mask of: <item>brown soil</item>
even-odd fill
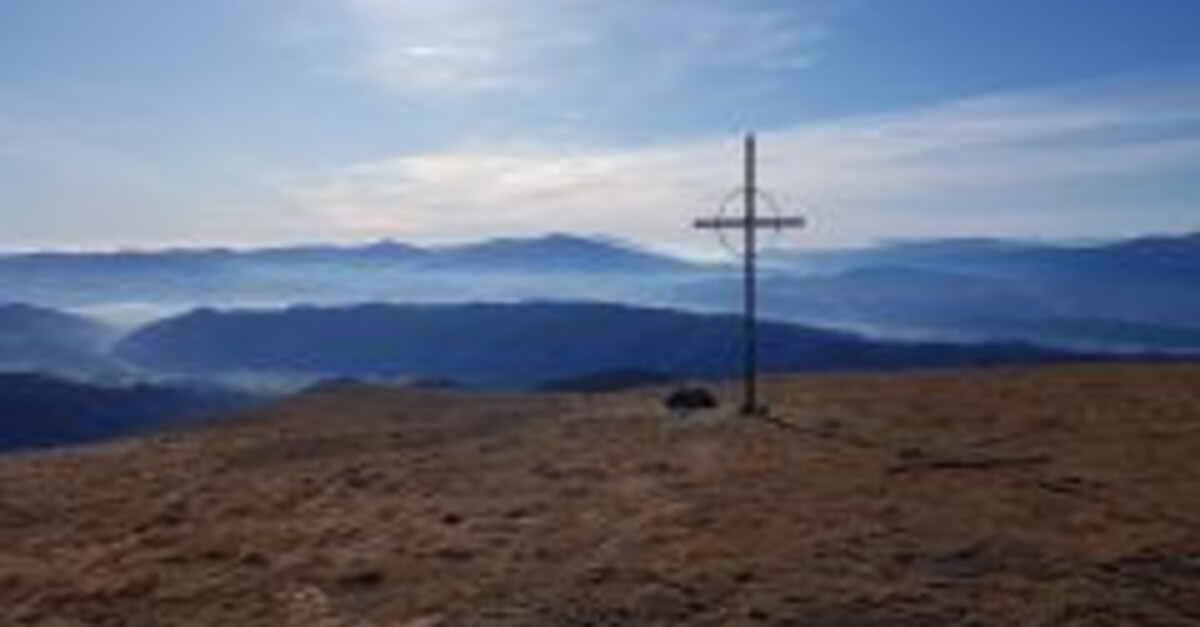
[[[0,625],[160,627],[172,625],[350,627],[716,625],[895,627],[994,625],[1200,625],[1200,366],[1102,366],[937,374],[786,378],[767,385],[776,410],[774,422],[715,414],[672,419],[660,408],[661,390],[602,396],[491,396],[348,387],[300,397],[234,425],[90,448],[8,457],[0,461]]]

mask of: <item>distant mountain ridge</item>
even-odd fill
[[[629,244],[562,234],[554,234],[535,238],[503,238],[470,244],[428,249],[421,265],[425,268],[479,271],[516,270],[524,272],[665,272],[686,270],[691,265],[675,258],[637,248]]]
[[[112,375],[117,369],[117,365],[104,356],[117,336],[115,331],[88,319],[45,308],[24,304],[0,304],[0,372],[25,371],[48,371],[88,378]]]
[[[265,263],[354,263],[360,262],[414,264],[423,267],[481,269],[495,267],[533,271],[584,269],[607,271],[658,269],[679,269],[690,265],[681,259],[647,250],[626,242],[557,233],[542,236],[498,238],[469,243],[437,246],[421,246],[388,240],[359,245],[330,245],[316,244],[243,249],[223,248],[178,248],[97,252],[44,252],[0,254],[0,268],[13,267],[28,271],[48,270],[57,267],[134,271],[165,270],[175,267],[194,269],[205,267],[214,268],[238,262]]]
[[[422,247],[389,241],[359,246],[313,245],[242,250],[222,249],[179,249],[101,253],[41,253],[0,255],[0,293],[9,299],[63,309],[114,312],[151,312],[112,321],[128,325],[202,306],[267,306],[305,303],[332,304],[384,301],[488,300],[546,298],[639,301],[659,288],[647,279],[670,281],[671,276],[692,273],[699,269],[688,262],[619,242],[556,234],[538,237],[498,239],[450,246]]]
[[[958,239],[909,242],[858,249],[777,256],[771,260],[771,274],[765,278],[765,308],[774,315],[790,319],[877,329],[879,333],[951,338],[1012,339],[1090,350],[1133,350],[1200,351],[1200,234],[1150,237],[1095,244],[1047,244],[986,239]],[[678,302],[705,307],[728,301],[737,284],[733,278],[706,278],[680,288]]]
[[[439,268],[459,265],[477,270],[495,262],[501,268],[517,267],[523,270],[543,271],[557,267],[569,269],[577,264],[607,271],[653,267],[661,269],[694,268],[697,264],[625,241],[560,233],[529,237],[503,237],[462,244],[422,246],[387,239],[365,244],[303,244],[255,248],[174,248],[96,252],[36,252],[0,254],[0,269],[17,268],[27,271],[44,271],[55,267],[105,269],[131,271],[156,269],[214,267],[239,261],[274,263],[385,262]],[[1041,266],[1058,264],[1067,269],[1075,264],[1062,265],[1063,261],[1128,264],[1148,263],[1191,270],[1200,269],[1200,232],[1175,235],[1150,236],[1090,243],[1045,242],[967,237],[890,242],[854,248],[813,251],[803,250],[784,253],[767,253],[765,257],[786,267],[803,266],[829,271],[873,265],[889,265],[942,267],[953,263],[963,268]]]
[[[811,264],[826,271],[873,265],[896,265],[939,268],[954,264],[963,269],[1007,267],[1011,270],[1050,265],[1070,267],[1076,264],[1062,264],[1068,260],[1097,263],[1103,260],[1118,264],[1165,263],[1195,268],[1200,266],[1200,232],[1171,235],[1159,235],[1091,242],[1054,242],[975,237],[905,240],[851,248],[775,254],[775,258],[785,264]]]
[[[453,305],[372,305],[344,308],[300,308],[260,311],[199,311],[152,324],[121,342],[116,354],[144,368],[194,375],[247,371],[306,373],[321,377],[354,376],[449,380],[481,387],[526,387],[607,372],[642,371],[677,377],[728,377],[738,372],[741,320],[732,316],[708,316],[668,310],[581,303],[526,303]],[[957,345],[942,343],[901,343],[873,340],[852,334],[777,323],[762,324],[761,362],[766,371],[852,370],[1054,361],[1079,358],[1072,354],[1016,345]]]
[[[699,264],[618,242],[556,234],[529,238],[504,238],[451,246],[421,247],[389,240],[361,246],[313,245],[242,250],[208,249],[109,253],[0,255],[0,291],[7,299],[96,315],[127,328],[208,305],[228,309],[277,308],[300,304],[346,306],[361,303],[441,303],[555,301],[607,302],[702,311],[731,311],[739,307],[740,278],[733,264]],[[904,242],[854,249],[764,255],[762,309],[780,320],[868,331],[881,335],[951,341],[1015,341],[1054,345],[1073,350],[1200,352],[1200,235],[1188,234],[1086,244],[1064,244],[972,238]]]

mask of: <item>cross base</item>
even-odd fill
[[[741,415],[749,417],[767,417],[770,413],[769,406],[762,404],[755,404],[743,403],[740,407],[739,412]]]

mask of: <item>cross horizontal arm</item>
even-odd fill
[[[744,218],[715,218],[699,219],[694,222],[694,227],[698,229],[744,229],[748,228],[781,230],[789,228],[804,228],[808,224],[804,217],[758,217],[751,222]]]

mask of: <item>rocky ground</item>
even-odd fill
[[[926,374],[781,378],[766,386],[776,411],[772,421],[737,419],[727,412],[673,419],[660,408],[661,389],[602,396],[511,396],[346,387],[311,393],[231,425],[103,446],[0,458],[0,626],[274,626],[360,627],[745,625],[830,627],[1200,625],[1200,366],[1100,366]]]

